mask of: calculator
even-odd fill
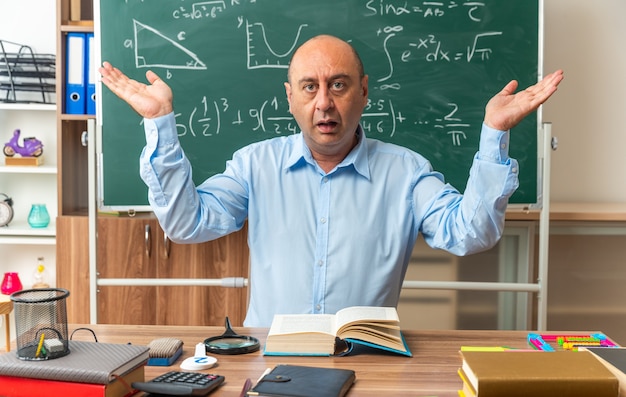
[[[194,372],[170,371],[151,380],[146,382],[133,382],[130,386],[138,390],[156,395],[183,396],[206,396],[223,383],[225,379],[224,376],[213,374]]]

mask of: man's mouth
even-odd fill
[[[317,123],[317,127],[323,132],[330,132],[334,130],[338,124],[336,121],[328,120],[330,121],[321,121]]]

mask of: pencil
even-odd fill
[[[35,356],[36,358],[39,357],[43,344],[45,336],[45,335],[46,334],[42,333],[39,341]]]

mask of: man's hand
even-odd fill
[[[157,76],[153,71],[146,71],[146,77],[150,85],[144,84],[129,78],[118,69],[114,67],[108,62],[104,62],[102,67],[99,68],[102,83],[106,85],[110,90],[120,98],[128,103],[138,114],[145,118],[154,118],[168,114],[173,111],[173,95],[170,87]]]
[[[563,78],[563,70],[558,70],[546,76],[538,83],[522,91],[515,93],[519,82],[514,80],[510,82],[497,94],[487,103],[484,122],[490,127],[498,130],[505,131],[510,129],[517,125],[522,119],[534,111],[550,97],[557,89],[557,87]]]

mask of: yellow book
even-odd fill
[[[460,373],[465,385],[479,397],[525,397],[529,396],[538,397],[618,397],[619,389],[618,379],[589,352],[578,352],[566,351],[546,352],[536,351],[528,352],[508,351],[500,352],[466,351],[460,353],[463,360]],[[467,395],[467,389],[463,389]]]

